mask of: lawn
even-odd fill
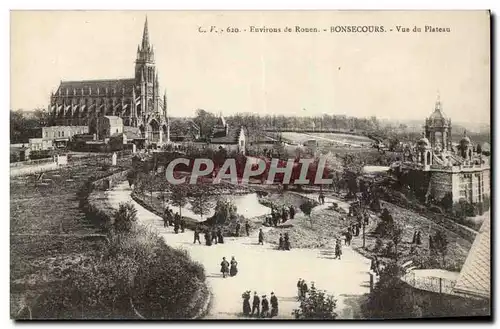
[[[276,228],[272,228],[265,236],[265,242],[273,244],[278,244],[280,234],[288,233],[292,248],[308,248],[335,249],[336,238],[340,237],[341,233],[347,229],[347,222],[341,219],[345,216],[333,210],[325,209],[312,213],[310,218],[301,213],[297,215],[294,220],[289,220]]]
[[[399,262],[403,263],[409,260],[413,260],[416,266],[422,268],[441,268],[452,271],[459,272],[463,265],[471,247],[471,243],[453,232],[410,210],[382,201],[381,206],[387,208],[394,219],[398,223],[404,228],[402,240],[398,248]],[[362,250],[361,239],[353,239],[353,247],[367,256],[376,255],[381,259],[390,260],[384,250],[390,239],[381,239],[383,243],[382,250],[378,251],[373,248],[375,248],[377,236],[373,233],[377,223],[373,223],[370,227],[366,236],[366,250]],[[448,241],[448,246],[443,263],[440,256],[430,256],[429,251],[429,234],[435,235],[437,231],[444,232]],[[420,246],[412,245],[413,235],[416,230],[422,231],[422,243]]]

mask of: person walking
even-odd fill
[[[184,219],[180,218],[179,220],[180,224],[181,233],[184,233],[185,231],[185,223]]]
[[[291,248],[289,238],[288,232],[285,232],[284,237],[284,250],[285,250],[289,251]]]
[[[282,234],[280,233],[279,239],[279,243],[278,250],[284,250],[284,239]]]
[[[217,232],[215,227],[212,228],[211,238],[213,243],[216,244],[218,243],[218,239]]]
[[[256,311],[256,317],[260,316],[260,299],[257,293],[258,292],[254,292],[254,295],[252,305],[252,310],[251,315],[253,316]]]
[[[294,219],[296,213],[295,208],[293,205],[290,205],[289,210],[290,215],[290,219]]]
[[[301,291],[303,300],[305,297],[306,299],[306,295],[308,291],[308,287],[306,282],[304,281],[306,280],[302,280]]]
[[[168,205],[165,209],[163,216],[164,227],[165,229],[168,225],[169,227],[168,217],[169,213],[169,209]]]
[[[231,277],[235,277],[238,272],[237,265],[238,264],[233,255],[230,264],[230,269],[229,273]]]
[[[336,260],[338,258],[340,261],[342,253],[341,247],[342,249],[340,239],[337,239],[336,245],[335,248],[335,258]]]
[[[275,292],[271,292],[271,296],[270,300],[271,306],[271,318],[277,316],[278,314],[278,300],[274,293]]]
[[[198,241],[200,245],[201,243],[200,238],[200,234],[199,229],[197,226],[194,231],[194,242],[192,243],[196,243]]]
[[[258,240],[259,242],[257,243],[263,245],[264,243],[264,235],[262,229],[259,230]]]
[[[219,243],[224,244],[224,239],[221,228],[219,227],[217,231],[218,244]]]
[[[297,283],[297,294],[299,302],[301,299],[302,301],[302,280],[300,277]]]
[[[247,316],[250,315],[251,310],[250,301],[249,303],[250,297],[250,290],[243,295],[243,314]]]
[[[176,213],[174,219],[175,217],[174,222],[174,230],[175,234],[178,234],[179,232],[180,224],[180,220],[179,216],[180,217],[178,213]]]
[[[207,229],[205,233],[205,241],[207,246],[211,246],[212,244],[212,240],[211,235],[209,230]]]
[[[250,226],[248,219],[245,224],[245,228],[247,237],[249,236]]]
[[[223,257],[223,259],[221,263],[221,272],[223,276],[223,278],[226,278],[229,271],[229,261],[228,263],[225,257]]]
[[[269,317],[269,302],[266,297],[266,295],[264,295],[262,296],[261,307],[261,316],[262,318],[266,318]]]
[[[237,222],[236,227],[236,229],[235,236],[238,237],[240,236],[240,230],[241,226],[239,222]]]

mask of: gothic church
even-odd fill
[[[167,107],[166,92],[161,98],[159,90],[159,77],[155,65],[155,58],[154,49],[150,43],[147,17],[144,26],[142,41],[138,46],[135,64],[135,73],[133,78],[127,79],[94,80],[76,81],[61,81],[56,93],[51,93],[49,111],[52,125],[59,126],[88,126],[90,134],[96,132],[99,118],[105,116],[116,116],[122,118],[124,126],[135,127],[139,128],[141,135],[150,143],[155,143],[159,144],[169,142],[169,123],[167,115]]]

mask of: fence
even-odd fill
[[[55,170],[61,167],[67,166],[88,165],[100,166],[107,165],[112,165],[112,153],[89,153],[87,154],[69,154],[67,157],[67,163],[57,163],[53,158],[27,161],[13,165],[10,166],[10,176],[13,177],[35,174],[43,172]],[[130,150],[116,151],[117,157],[117,161],[121,160],[132,153]]]
[[[413,287],[422,290],[429,291],[439,293],[449,294],[453,294],[453,289],[455,285],[456,281],[454,280],[439,277],[427,276],[416,276],[414,271],[405,274],[401,279],[403,281],[407,283]]]

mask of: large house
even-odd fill
[[[57,91],[50,96],[49,114],[51,114],[50,123],[57,126],[88,126],[91,134],[98,133],[99,118],[107,116],[121,118],[124,126],[137,127],[145,139],[150,143],[161,144],[169,141],[169,123],[167,115],[167,108],[166,93],[161,98],[159,88],[159,77],[155,65],[155,58],[154,49],[149,40],[148,22],[146,17],[141,44],[138,45],[133,78],[126,79],[90,80],[78,81],[61,81]]]
[[[401,170],[421,172],[421,179],[415,180],[413,187],[426,191],[427,197],[439,202],[448,197],[448,204],[453,204],[463,201],[472,204],[481,204],[490,197],[490,167],[488,158],[481,154],[477,154],[474,144],[464,131],[464,135],[455,148],[451,139],[452,120],[447,118],[442,110],[441,102],[438,97],[433,113],[426,120],[423,134],[414,147],[405,151]]]

